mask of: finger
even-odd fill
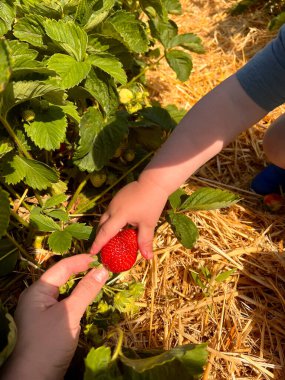
[[[89,269],[90,263],[94,260],[87,254],[80,254],[61,260],[46,271],[41,277],[38,283],[41,285],[41,290],[50,295],[55,296],[57,292],[59,287],[67,282],[70,277],[74,274],[85,271]],[[34,284],[37,285],[37,283]]]
[[[90,250],[90,254],[93,255],[97,254],[106,243],[119,232],[120,229],[123,228],[126,224],[127,223],[123,220],[119,219],[115,220],[115,219],[110,217],[106,222],[101,225],[94,241],[92,245]]]
[[[66,306],[67,310],[67,314],[72,318],[71,323],[79,323],[81,318],[89,304],[94,300],[107,280],[109,276],[108,270],[103,267],[101,267],[96,269],[92,269],[78,284],[72,292],[70,296],[61,302]]]
[[[143,257],[147,259],[152,259],[153,257],[153,241],[154,229],[150,227],[144,225],[140,225],[138,231],[138,243],[139,249]]]

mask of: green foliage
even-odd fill
[[[230,192],[223,190],[204,187],[195,191],[190,195],[180,188],[169,196],[169,202],[171,209],[167,211],[167,218],[177,239],[187,248],[192,248],[199,236],[197,227],[187,215],[182,213],[188,211],[210,210],[228,207],[234,204],[240,200],[238,196]]]
[[[158,350],[154,353],[146,350],[143,353],[143,357],[140,357],[141,352],[130,352],[128,355],[121,351],[116,358],[112,357],[110,347],[102,346],[96,349],[92,347],[85,360],[85,369],[84,380],[107,379],[134,379],[139,380],[156,379],[171,380],[178,375],[181,380],[192,380],[199,379],[202,374],[205,363],[207,359],[207,350],[205,344],[195,345],[190,344],[174,348],[168,351]]]
[[[1,211],[0,228],[0,239],[6,232],[9,224],[10,218],[10,209],[9,194],[0,187],[0,207]]]
[[[236,272],[236,268],[224,271],[221,271],[217,274],[211,273],[208,267],[206,266],[199,266],[199,267],[198,271],[190,270],[191,276],[194,282],[202,291],[204,296],[207,297],[212,296],[213,293],[217,285],[223,282],[225,282]]]
[[[7,312],[6,308],[0,303],[0,367],[2,366],[4,362],[5,362],[12,352],[15,346],[17,333],[16,325],[11,315]]]
[[[144,81],[144,75],[147,69],[156,65],[164,58],[183,81],[188,79],[192,66],[192,59],[189,52],[200,53],[204,51],[200,38],[192,33],[179,34],[178,27],[168,14],[181,14],[180,0],[142,0],[135,2],[108,0],[103,2],[80,0],[63,2],[56,0],[19,0],[15,2],[4,0],[0,6],[0,116],[1,139],[0,144],[0,179],[5,186],[10,186],[12,193],[1,190],[1,204],[5,212],[1,221],[1,235],[5,234],[11,223],[7,196],[13,204],[16,194],[21,194],[27,187],[37,200],[37,205],[24,206],[31,215],[27,222],[23,221],[23,233],[17,239],[24,239],[37,231],[46,235],[43,244],[55,253],[65,254],[76,244],[76,240],[89,240],[92,227],[85,225],[90,221],[85,218],[84,223],[74,223],[70,218],[71,211],[80,197],[87,199],[87,204],[94,208],[99,194],[89,187],[88,174],[103,170],[108,179],[102,184],[103,194],[108,185],[111,191],[121,181],[120,185],[137,176],[142,167],[137,164],[145,161],[152,151],[159,148],[169,132],[173,130],[181,117],[181,112],[173,107],[163,108],[157,103],[152,106]],[[133,95],[126,102],[119,95],[123,89]],[[84,186],[88,195],[82,194]],[[162,53],[157,45],[163,45]],[[132,164],[137,170],[132,173]]]
[[[278,30],[285,22],[285,0],[241,0],[232,6],[230,10],[230,14],[234,16],[242,14],[248,11],[253,11],[256,9],[262,9],[266,15],[270,15],[271,19],[268,24],[269,30]]]

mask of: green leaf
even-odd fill
[[[69,220],[69,216],[67,212],[63,209],[47,209],[49,210],[44,210],[44,213],[54,219],[57,219],[61,221],[66,222]]]
[[[115,79],[120,83],[125,84],[127,83],[127,77],[125,72],[122,66],[122,63],[114,56],[108,53],[99,53],[97,54],[92,54],[88,59],[92,64],[94,66],[99,68],[111,76]]]
[[[104,121],[100,112],[91,106],[83,116],[80,123],[80,138],[79,145],[75,152],[73,159],[75,164],[83,171],[94,172],[92,171],[102,169],[106,164],[110,158],[112,158],[119,144],[123,139],[128,130],[127,120],[118,114],[114,117]]]
[[[73,237],[79,240],[88,240],[92,232],[93,228],[89,226],[87,226],[83,223],[75,223],[68,225],[65,229],[65,231],[68,231],[72,236]]]
[[[193,210],[209,210],[223,208],[228,207],[238,202],[240,198],[234,193],[219,189],[215,189],[206,187],[204,187],[197,190],[189,196],[187,200],[180,206],[180,211]]]
[[[51,234],[48,239],[48,244],[50,249],[54,252],[59,254],[63,254],[67,252],[71,247],[72,241],[72,237],[70,233],[68,231],[64,230],[65,231],[56,231]]]
[[[158,126],[154,126],[150,127],[137,127],[132,130],[131,133],[134,134],[136,142],[142,145],[145,149],[150,150],[155,150],[159,148],[162,144],[164,140],[164,134],[162,128]]]
[[[8,40],[8,45],[10,50],[10,54],[11,62],[13,70],[16,68],[23,67],[31,67],[36,66],[41,63],[36,61],[34,65],[33,66],[34,59],[38,56],[38,52],[34,49],[30,49],[28,44],[24,42],[22,42],[15,40]]]
[[[153,125],[154,124],[161,126],[164,130],[170,131],[173,130],[176,125],[167,110],[161,107],[155,106],[151,106],[153,107],[148,107],[144,108],[138,112],[139,115],[143,117],[143,119],[150,121]],[[144,120],[141,122],[144,123]]]
[[[205,289],[206,285],[201,281],[199,274],[195,272],[190,270],[191,275],[194,281],[194,283],[202,289]]]
[[[80,122],[80,117],[77,110],[77,106],[74,103],[70,102],[66,102],[66,105],[63,105],[59,106],[63,111],[64,113],[70,117],[75,121],[78,123]]]
[[[15,14],[15,10],[13,6],[11,1],[9,1],[1,0],[0,7],[0,37],[4,35],[10,30],[11,30],[13,22],[14,22]]]
[[[84,361],[85,363],[85,367],[84,380],[94,380],[103,372],[107,370],[109,365],[111,361],[111,351],[110,347],[101,346],[101,347],[96,348],[96,349],[92,347]]]
[[[273,17],[270,21],[268,25],[268,29],[271,31],[280,29],[281,27],[285,22],[285,12],[282,12],[275,17]]]
[[[186,192],[183,189],[179,188],[173,193],[169,196],[168,200],[173,210],[175,210],[179,209],[181,205],[188,196]]]
[[[57,206],[61,204],[67,200],[67,196],[64,194],[56,194],[49,198],[44,201],[43,209],[46,209],[51,208]]]
[[[9,81],[11,74],[11,65],[8,51],[7,44],[4,39],[3,41],[1,38],[0,43],[0,93],[4,91]]]
[[[220,273],[216,276],[215,281],[219,283],[224,281],[228,278],[233,274],[235,273],[237,269],[235,268],[232,269],[227,271],[225,271]]]
[[[95,99],[100,105],[106,114],[107,116],[114,113],[117,109],[119,105],[118,97],[116,88],[113,80],[100,70],[94,68],[90,71],[85,83],[85,88]]]
[[[0,225],[0,239],[6,232],[9,224],[10,218],[10,209],[9,194],[0,187],[0,208],[1,212]]]
[[[62,20],[57,21],[55,20],[48,19],[44,21],[44,25],[47,35],[52,39],[55,44],[61,48],[78,61],[83,61],[86,56],[86,51],[88,39],[86,32],[83,30],[72,21],[68,21],[66,22]]]
[[[160,41],[165,48],[169,48],[173,39],[178,33],[178,29],[177,25],[174,21],[170,20],[165,21],[157,17],[150,20],[149,21],[150,29],[153,37],[154,37]]]
[[[35,15],[29,14],[29,16],[23,17],[18,20],[14,27],[13,32],[14,36],[18,38],[19,40],[27,42],[31,45],[36,47],[45,48],[46,46],[44,41],[46,33],[44,27],[43,28],[44,17],[39,15]]]
[[[2,139],[2,141],[0,141],[0,159],[5,155],[14,149],[14,147],[11,141],[7,139]]]
[[[13,185],[18,183],[24,179],[26,174],[26,168],[24,164],[22,162],[22,158],[19,156],[15,155],[12,159],[12,161],[8,162],[7,166],[5,167],[4,168],[4,175],[5,181],[7,184],[11,184]]]
[[[103,23],[102,28],[102,32],[104,35],[112,37],[119,40],[121,42],[131,51],[138,53],[145,53],[148,49],[148,45],[149,41],[145,32],[144,26],[140,20],[136,19],[136,16],[132,13],[124,11],[118,11],[110,17]]]
[[[8,111],[16,105],[31,99],[37,98],[51,93],[54,97],[58,92],[62,92],[62,89],[51,84],[47,84],[39,81],[16,81],[18,82],[9,83],[7,86],[5,91],[3,95],[3,105],[2,109],[5,117],[7,115]]]
[[[169,13],[177,15],[181,15],[182,13],[182,8],[181,4],[179,0],[164,0],[164,4],[168,12]]]
[[[152,17],[154,13],[155,13],[162,18],[166,18],[167,16],[167,11],[164,5],[164,1],[160,0],[139,0],[140,5],[144,12],[150,17]],[[152,11],[154,10],[155,12]]]
[[[165,108],[171,116],[172,120],[176,123],[176,125],[182,120],[185,115],[186,115],[187,111],[186,109],[180,109],[175,105],[170,104],[165,107]]]
[[[21,11],[26,14],[39,15],[46,17],[53,18],[57,19],[58,18],[62,17],[62,1],[60,0],[46,0],[42,1],[36,0],[20,0],[21,7]]]
[[[14,269],[18,260],[19,252],[18,250],[11,241],[7,238],[2,238],[0,241],[0,277],[11,273]],[[0,341],[1,343],[1,338]]]
[[[115,0],[106,0],[102,1],[97,1],[94,8],[93,12],[86,24],[84,25],[84,29],[88,32],[95,28],[98,25],[104,21],[111,11],[115,4]]]
[[[41,208],[39,207],[35,207],[31,210],[30,217],[30,221],[31,223],[37,230],[45,232],[51,232],[55,231],[60,230],[60,226],[50,217],[41,213]]]
[[[198,230],[196,226],[190,218],[183,214],[179,214],[172,211],[168,211],[168,215],[171,226],[173,231],[175,235],[179,241],[185,247],[189,249],[191,249],[197,240],[199,235]]]
[[[11,354],[15,347],[17,339],[17,328],[13,318],[1,304],[0,307],[0,368]]]
[[[61,143],[64,141],[67,127],[67,122],[65,114],[61,108],[57,106],[51,105],[47,111],[39,113],[41,112],[36,113],[35,120],[29,124],[24,122],[24,127],[27,134],[31,139],[39,148],[44,149],[48,151],[52,150],[59,149]]]
[[[120,356],[120,359],[124,365],[132,368],[134,372],[129,372],[129,378],[150,379],[160,379],[169,380],[175,378],[175,375],[183,379],[191,380],[198,379],[203,373],[203,366],[205,365],[207,358],[206,344],[197,345],[187,344],[189,345],[179,346],[170,350],[162,352],[161,354],[140,359],[131,359],[123,355]],[[135,376],[135,374],[141,374],[142,377]]]
[[[73,87],[77,85],[85,79],[91,69],[91,65],[89,61],[80,62],[76,61],[73,57],[62,54],[54,54],[47,62],[48,68],[55,71],[59,75],[61,79],[60,84],[62,88],[67,89]]]
[[[188,80],[189,77],[192,69],[192,62],[191,58],[189,54],[183,51],[179,50],[171,50],[166,52],[165,56],[168,63],[170,67],[174,70],[176,74],[178,79],[183,82],[187,80]]]
[[[190,51],[201,54],[205,52],[205,50],[202,44],[201,38],[200,38],[196,35],[192,33],[188,33],[184,34],[180,34],[175,36],[174,37],[170,42],[170,43],[169,47],[173,47],[180,46]]]
[[[4,175],[5,179],[8,184],[15,184],[23,180],[24,180],[26,184],[34,189],[42,190],[47,188],[52,185],[50,184],[58,181],[58,177],[56,173],[47,165],[41,162],[34,160],[29,159],[15,155],[10,163],[9,161],[10,168],[6,169],[9,171]]]

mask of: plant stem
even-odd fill
[[[71,199],[67,207],[67,211],[68,213],[76,201],[79,195],[85,186],[91,175],[91,173],[89,173],[79,185],[77,189]]]
[[[6,119],[1,116],[0,115],[0,120],[1,124],[2,124],[18,147],[19,149],[23,154],[26,158],[32,159],[32,157],[30,154],[23,145],[21,141],[19,139],[10,125],[7,121]]]
[[[19,222],[25,227],[28,228],[30,227],[29,223],[26,221],[21,217],[13,210],[10,210],[11,215]]]
[[[127,171],[117,180],[111,185],[109,186],[99,194],[93,198],[88,202],[83,205],[84,206],[76,210],[76,214],[78,214],[82,213],[87,210],[91,207],[94,202],[94,206],[95,205],[97,201],[101,198],[113,188],[123,179],[130,173],[139,166],[154,153],[152,152],[154,151],[150,152],[145,156],[138,162]]]
[[[16,240],[15,240],[7,231],[6,234],[5,234],[10,241],[16,246],[26,259],[27,259],[32,262],[33,262],[33,259],[29,254]]]
[[[146,71],[151,69],[157,65],[165,56],[166,55],[162,55],[157,61],[150,65],[145,67],[141,72],[130,80],[127,84],[119,86],[118,89],[120,89],[122,87],[127,87],[129,86],[136,81],[142,76],[146,73]]]
[[[118,341],[116,347],[116,348],[111,359],[111,361],[115,361],[122,352],[123,335],[123,331],[119,328],[116,328],[115,330],[118,334]]]
[[[18,138],[14,131],[10,125],[5,118],[3,118],[0,114],[0,122],[4,127],[6,129],[10,136],[18,147],[21,153],[27,158],[33,160],[33,158],[30,154],[26,149],[22,143]],[[35,195],[40,205],[42,205],[42,201],[39,195],[35,190]]]
[[[0,179],[0,184],[1,182],[3,186],[12,194],[16,197],[16,198],[21,200],[22,197],[9,185],[5,183],[5,182]],[[19,202],[29,211],[31,210],[31,207],[27,204],[25,203],[27,202],[21,201],[23,202]]]

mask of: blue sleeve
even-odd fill
[[[268,44],[239,70],[236,73],[238,79],[241,85],[249,96],[260,106],[268,112],[285,102],[285,25],[283,25],[280,30],[276,38]]]

